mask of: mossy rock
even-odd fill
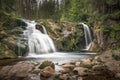
[[[51,61],[43,61],[39,67],[41,69],[43,69],[48,66],[53,67],[51,68],[55,69],[55,64]]]

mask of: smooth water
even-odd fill
[[[52,61],[55,63],[63,64],[64,63],[72,62],[84,60],[84,59],[92,57],[92,56],[96,55],[96,53],[86,52],[78,52],[80,53],[76,52],[54,52],[56,53],[47,54],[35,55],[31,56],[27,56],[28,59],[37,61],[40,62],[38,61],[43,61],[47,60]]]
[[[82,25],[84,30],[85,42],[85,49],[83,50],[89,50],[90,46],[91,46],[92,38],[91,32],[89,26],[83,23],[79,23],[79,25]]]
[[[28,59],[38,61],[42,61],[46,60],[53,61],[55,63],[59,63],[59,64],[75,61],[79,61],[90,57],[95,54],[97,53],[83,52],[78,52],[80,53],[74,52],[56,52],[56,49],[54,44],[52,40],[47,33],[47,32],[44,25],[41,25],[43,31],[37,30],[36,28],[36,24],[38,24],[34,21],[24,20],[23,21],[27,23],[26,31],[25,29],[24,31],[24,35],[28,42],[28,47],[29,49],[28,56],[25,57]],[[84,28],[85,39],[86,45],[84,46],[86,46],[85,50],[88,50],[91,42],[92,41],[91,34],[89,28],[86,24],[82,23],[80,24],[82,24]]]
[[[47,32],[44,26],[42,24],[43,32],[45,33],[43,33],[39,30],[36,29],[36,24],[38,24],[34,21],[31,21],[25,20],[23,21],[27,23],[27,27],[25,31],[24,29],[24,35],[28,42],[28,46],[29,50],[28,55],[31,56],[38,54],[47,53],[55,52],[56,50],[55,46],[52,40],[47,33]]]

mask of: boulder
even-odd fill
[[[82,61],[80,65],[80,66],[88,68],[91,68],[92,67],[92,63],[91,59],[86,59]]]
[[[55,69],[55,64],[51,61],[44,61],[40,64],[39,68],[42,69],[47,68],[45,67],[49,66],[54,69]]]
[[[73,68],[74,70],[75,65],[67,63],[67,64],[62,65],[63,68],[68,68],[72,70]]]
[[[27,74],[29,75],[25,78],[23,79],[26,80],[41,80],[39,75],[35,74]],[[20,80],[21,80],[21,79],[20,78]]]
[[[105,64],[108,70],[112,72],[113,73],[120,73],[120,65],[115,61],[108,61],[110,62],[106,62],[106,64]]]
[[[87,75],[88,68],[80,67],[75,67],[73,71],[75,75],[78,75],[83,76]]]
[[[106,70],[106,66],[102,65],[95,65],[91,68],[95,71],[101,71]]]
[[[0,72],[0,79],[5,80],[10,80],[8,79],[14,80],[23,78],[23,79],[27,77],[30,71],[31,72],[33,68],[33,66],[32,62],[26,61],[21,61],[23,62],[19,62],[15,64],[10,66],[6,66],[1,69]]]
[[[53,79],[55,75],[54,73],[55,73],[54,69],[50,66],[45,67],[42,71],[41,69],[40,75],[40,79],[42,80],[44,80],[47,79],[45,80],[49,79]]]

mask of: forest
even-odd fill
[[[0,80],[120,80],[120,0],[0,0]]]

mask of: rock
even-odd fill
[[[59,74],[59,79],[62,80],[68,80],[69,76],[68,74],[61,74],[60,76]]]
[[[92,63],[92,65],[99,65],[101,63],[96,60],[93,60]]]
[[[119,60],[120,60],[120,53],[113,53],[112,56],[114,59]]]
[[[91,68],[95,71],[101,71],[106,70],[106,66],[102,65],[95,65]]]
[[[80,65],[80,66],[90,68],[92,67],[92,61],[90,59],[86,59],[82,61]]]
[[[41,23],[36,24],[36,29],[40,30],[43,34],[44,33],[44,29],[42,21]]]
[[[8,75],[8,71],[13,67],[11,66],[5,66],[7,67],[3,67],[0,71],[0,79],[3,79],[7,77]]]
[[[23,77],[23,78],[27,76],[27,75],[32,69],[33,65],[31,63],[23,62],[24,63],[19,63],[14,66],[13,67],[8,73],[9,74],[14,74],[14,69],[16,74],[16,77]],[[15,69],[20,69],[18,70]]]
[[[112,55],[111,53],[106,51],[107,52],[105,52],[99,56],[100,60],[100,62],[107,62],[113,60]]]
[[[41,80],[39,75],[33,74],[27,74],[29,75],[25,78],[23,79],[26,80]]]
[[[75,67],[73,71],[75,75],[78,75],[83,76],[87,75],[88,68],[80,67]]]
[[[34,69],[33,72],[35,74],[39,74],[40,73],[40,69]]]
[[[81,62],[75,62],[75,66],[78,67],[79,67]]]
[[[55,73],[54,69],[50,66],[45,67],[40,73],[40,76],[41,80],[43,79],[54,78],[55,74],[53,73]]]
[[[6,37],[7,37],[7,33],[3,30],[0,30],[0,39]]]
[[[58,71],[63,74],[68,73],[72,70],[68,68],[63,68],[60,70]]]
[[[72,68],[73,70],[75,66],[71,64],[67,63],[69,64],[65,64],[61,66],[64,68],[68,68],[72,70]]]
[[[83,80],[83,78],[82,77],[78,77],[78,80]]]
[[[120,73],[116,73],[115,77],[118,79],[120,79]]]
[[[120,65],[115,61],[111,61],[113,60],[110,61],[105,63],[105,65],[106,65],[108,70],[114,73],[120,73]]]
[[[39,67],[40,69],[44,69],[45,67],[49,66],[54,69],[55,69],[55,64],[51,61],[43,61]]]
[[[15,51],[16,46],[17,42],[14,38],[15,37],[12,36],[8,37],[4,39],[3,38],[3,43],[7,45],[10,49]]]
[[[15,80],[21,78],[19,79],[24,78],[26,78],[27,77],[29,72],[32,71],[33,66],[32,62],[26,61],[21,61],[23,62],[19,62],[15,64],[10,66],[6,66],[1,69],[0,72],[0,79],[1,79],[5,80],[3,79],[7,80],[12,79],[10,80]]]

